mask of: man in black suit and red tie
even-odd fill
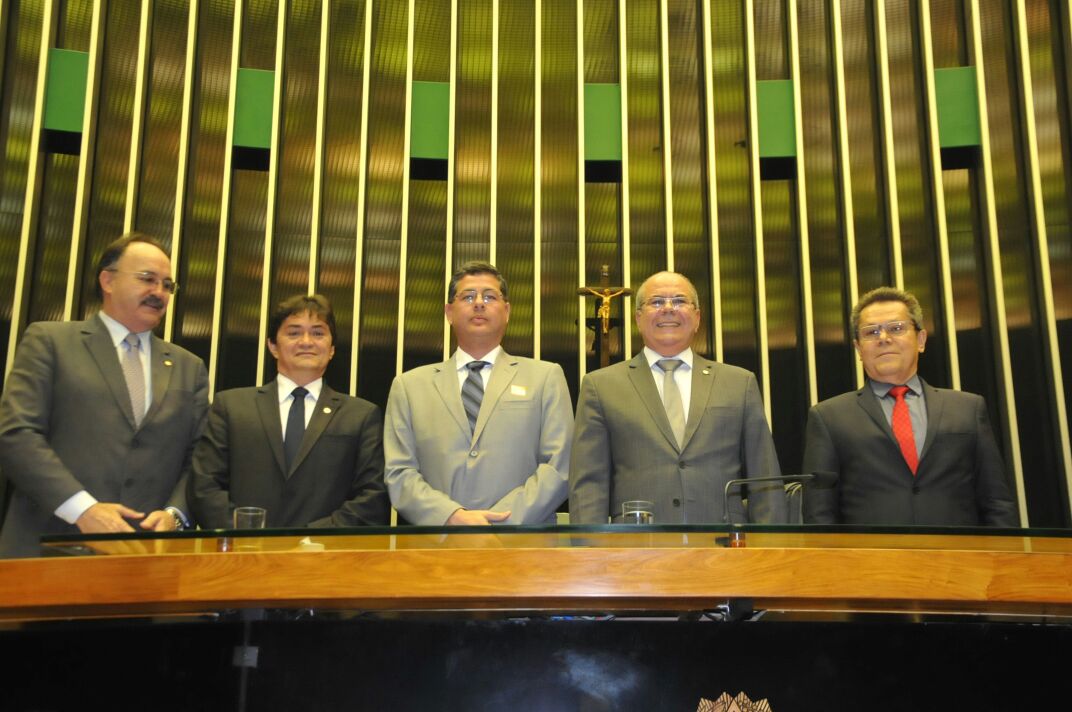
[[[868,378],[862,389],[835,397],[813,406],[808,417],[803,469],[807,472],[837,472],[839,480],[833,488],[806,487],[804,498],[806,523],[837,523],[871,525],[978,525],[1018,527],[1018,511],[989,421],[985,401],[978,395],[929,386],[917,373],[919,354],[924,351],[927,337],[918,300],[911,294],[891,287],[880,287],[865,294],[854,308],[851,317],[855,346]]]

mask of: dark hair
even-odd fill
[[[870,305],[879,302],[900,302],[905,304],[916,331],[923,331],[923,318],[922,309],[917,298],[911,293],[890,286],[882,286],[871,290],[862,296],[852,310],[850,319],[854,339],[858,339],[861,312]]]
[[[167,256],[166,251],[157,239],[147,234],[133,230],[121,236],[105,247],[98,260],[96,273],[99,277],[95,283],[95,292],[98,299],[103,300],[103,291],[100,285],[99,278],[100,273],[114,267],[121,258],[128,246],[132,243],[138,242],[148,244],[155,247]]]
[[[507,283],[505,279],[495,266],[488,262],[476,261],[470,261],[463,264],[452,276],[448,286],[447,303],[453,302],[456,295],[456,287],[458,282],[466,276],[482,274],[490,274],[496,277],[499,283],[499,290],[501,293],[504,301],[509,301]]]
[[[270,318],[268,326],[268,340],[276,344],[276,337],[285,320],[291,316],[306,313],[319,318],[327,324],[332,338],[332,344],[336,344],[336,326],[334,316],[330,302],[325,296],[317,294],[313,295],[306,295],[302,294],[291,297],[279,303]]]

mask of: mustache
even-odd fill
[[[165,305],[162,299],[154,295],[150,295],[143,299],[141,304],[157,309],[163,309]]]

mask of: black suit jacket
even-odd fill
[[[230,528],[235,506],[256,506],[266,508],[268,527],[342,527],[386,524],[389,520],[389,503],[383,481],[382,418],[379,408],[367,401],[336,392],[324,384],[303,439],[301,448],[289,472],[285,469],[277,383],[273,381],[260,387],[234,389],[217,394],[210,410],[204,435],[195,449],[187,499],[196,522],[204,528]]]
[[[115,347],[105,324],[97,317],[81,322],[40,322],[29,325],[22,340],[0,404],[0,468],[15,489],[0,538],[0,556],[33,556],[39,552],[38,539],[41,534],[78,533],[78,529],[53,515],[55,509],[82,489],[102,502],[117,502],[146,513],[171,505],[185,511],[186,472],[193,447],[201,432],[207,407],[207,370],[199,358],[179,347],[152,336],[150,351],[153,401],[140,426],[135,425],[130,398]]]
[[[986,525],[1012,527],[1020,525],[1016,504],[1008,484],[1001,456],[989,423],[985,402],[979,395],[932,387],[922,381],[928,421],[927,433],[915,477],[905,462],[881,406],[869,383],[858,391],[840,395],[813,406],[808,417],[803,468],[805,472],[826,471],[839,473],[838,484],[832,488],[804,487],[805,522],[813,523],[838,523],[872,525]]]

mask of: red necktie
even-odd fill
[[[912,473],[915,477],[918,467],[918,457],[909,409],[905,400],[905,393],[909,390],[907,386],[901,385],[892,387],[888,392],[896,398],[893,410],[892,419],[892,429],[900,447],[902,454]]]

